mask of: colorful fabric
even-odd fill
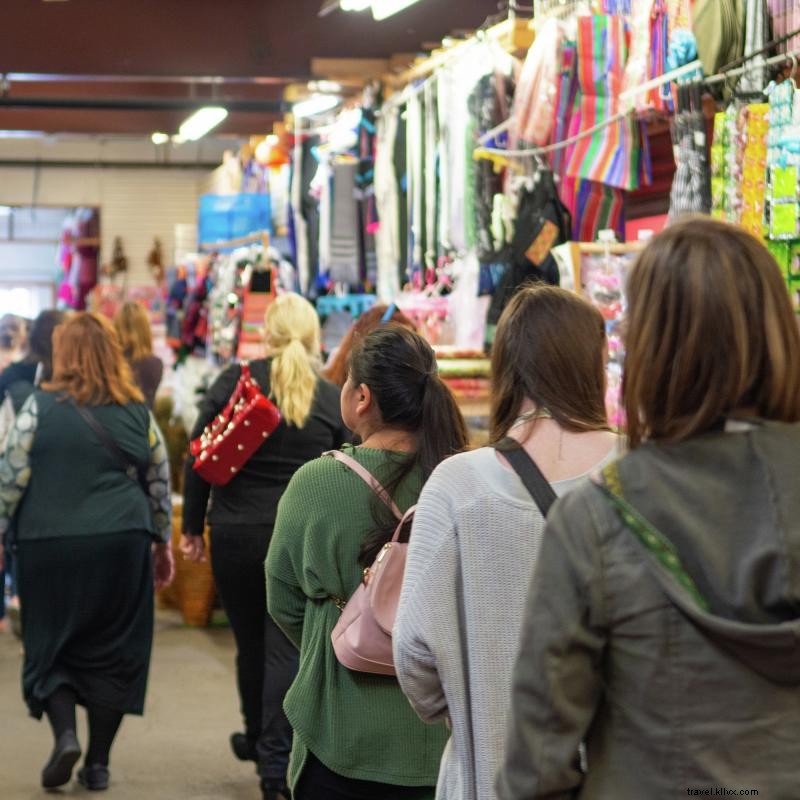
[[[577,182],[574,192],[575,211],[573,229],[573,238],[577,241],[591,242],[595,241],[600,230],[611,229],[615,231],[619,240],[625,240],[625,193],[619,189],[592,181],[581,180]]]
[[[745,145],[742,169],[743,173],[742,194],[743,199],[741,221],[742,226],[759,238],[764,235],[764,212],[766,189],[767,139],[769,123],[769,104],[754,104],[747,107],[746,112]]]
[[[653,75],[653,60],[651,51],[653,42],[651,27],[654,23],[655,9],[656,0],[641,0],[637,3],[635,12],[631,18],[631,27],[630,54],[625,67],[621,90],[623,92],[632,90],[648,81]],[[652,93],[640,93],[635,97],[634,104],[638,112],[646,112],[651,105]]]
[[[619,98],[628,56],[627,36],[624,19],[620,16],[596,15],[578,18],[578,72],[582,94],[579,113],[581,131],[587,131],[618,113],[621,108]],[[636,125],[630,117],[606,125],[577,143],[567,169],[568,175],[604,183],[617,188],[631,190],[638,188],[641,150]]]
[[[691,91],[694,95],[696,102],[690,101],[675,117],[672,129],[673,144],[675,149],[676,170],[671,190],[669,216],[672,221],[684,215],[697,213],[708,214],[712,211],[711,178],[706,151],[706,124],[698,87],[692,90],[680,87],[679,96],[687,97]]]
[[[691,30],[692,24],[692,10],[693,0],[667,0],[669,33],[670,40],[673,34],[677,30]]]
[[[556,19],[548,19],[538,31],[536,38],[527,55],[517,86],[512,113],[513,124],[512,133],[517,141],[540,146],[549,143],[556,121],[556,104],[559,82],[560,50],[564,36],[564,26]]]

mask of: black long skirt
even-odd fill
[[[143,714],[153,635],[153,574],[150,536],[145,531],[119,533],[19,542],[18,580],[25,654],[23,672],[23,694],[32,716],[40,718],[44,710],[44,701],[61,685],[73,688],[81,705],[101,706],[127,714]]]

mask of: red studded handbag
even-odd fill
[[[281,412],[262,392],[259,386],[252,377],[249,362],[243,362],[241,366],[241,376],[225,408],[204,430],[201,436],[191,442],[190,451],[195,460],[193,468],[203,480],[214,485],[223,486],[229,483],[281,422]]]

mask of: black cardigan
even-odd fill
[[[332,383],[319,379],[309,419],[303,428],[299,429],[283,421],[228,485],[213,487],[199,477],[192,467],[194,459],[189,457],[185,469],[183,532],[198,536],[204,531],[209,495],[212,501],[207,517],[209,524],[273,524],[280,498],[295,472],[307,462],[317,458],[325,451],[339,448],[351,438],[342,421],[340,409],[340,390]],[[200,406],[200,411],[191,439],[198,437],[206,426],[224,409],[241,375],[240,365],[233,365],[224,371],[210,388]],[[270,360],[259,359],[250,363],[253,377],[267,397],[270,391]]]

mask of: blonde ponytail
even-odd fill
[[[310,414],[318,379],[316,368],[320,354],[320,332],[319,319],[312,305],[297,294],[286,294],[278,298],[268,309],[266,317],[266,328],[269,346],[272,354],[271,379],[272,395],[287,423],[299,428],[304,427]]]

